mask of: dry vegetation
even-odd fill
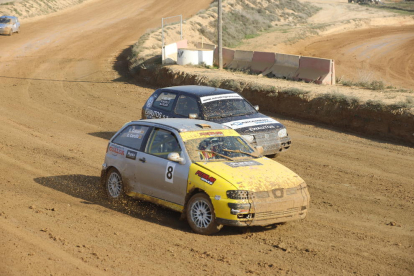
[[[256,36],[263,32],[279,26],[294,26],[305,23],[308,18],[317,12],[319,8],[307,3],[302,3],[296,0],[224,0],[223,5],[223,45],[227,47],[235,47],[244,39]],[[201,42],[216,44],[217,1],[214,1],[207,10],[202,10],[183,24],[183,32],[187,40],[192,43]],[[131,65],[131,69],[134,71],[143,66],[147,66],[160,63],[161,41],[162,41],[161,28],[158,29],[148,30],[133,47],[130,59]],[[179,26],[176,21],[166,27],[164,31],[165,41],[168,44],[179,40]]]

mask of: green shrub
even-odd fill
[[[385,86],[383,82],[381,81],[372,81],[370,85],[371,87],[371,89],[376,90],[384,90]]]
[[[350,106],[355,106],[359,104],[359,100],[357,97],[345,95],[340,93],[334,92],[333,93],[329,93],[321,95],[319,98],[321,98],[327,101],[340,103],[349,105]]]
[[[307,91],[302,89],[291,87],[293,88],[286,88],[281,90],[280,92],[292,96],[304,96],[310,94],[310,91]]]

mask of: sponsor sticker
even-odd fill
[[[124,155],[124,148],[119,146],[113,145],[112,144],[109,148],[109,151],[112,152],[113,155],[118,155],[116,154]]]
[[[257,118],[255,119],[247,119],[235,121],[228,122],[223,124],[233,129],[237,129],[242,128],[256,126],[261,125],[274,124],[278,124],[279,122],[273,119],[269,118]]]
[[[146,109],[145,112],[145,113],[147,117],[147,118],[151,119],[152,118],[168,118],[168,116],[164,115],[162,112],[156,111],[150,109]]]
[[[255,132],[253,131],[265,130],[274,129],[277,127],[274,125],[263,125],[265,126],[254,127],[250,127],[249,130],[250,131]]]
[[[219,131],[215,132],[204,132],[200,133],[200,136],[224,136],[224,133]]]
[[[164,107],[168,107],[170,103],[170,99],[162,99],[159,103],[159,105]]]
[[[143,134],[146,132],[142,129],[136,129],[132,128],[127,132],[134,133]]]
[[[225,162],[225,164],[231,167],[235,168],[242,167],[255,166],[260,165],[264,165],[256,161],[241,161],[239,162]]]
[[[137,152],[129,150],[127,150],[126,158],[134,160],[136,160]]]
[[[200,100],[202,104],[214,101],[224,100],[235,99],[243,99],[239,94],[235,93],[230,93],[232,94],[223,94],[219,95],[209,96],[200,97]]]
[[[128,133],[126,137],[131,138],[142,139],[142,135],[138,134],[130,133]]]
[[[199,170],[194,174],[200,177],[201,181],[203,181],[211,185],[215,183],[214,182],[217,180],[213,177],[211,177],[207,174]]]

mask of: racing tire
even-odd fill
[[[112,168],[107,172],[106,176],[104,188],[107,196],[110,201],[116,203],[116,202],[120,202],[125,199],[124,187],[121,175],[117,169],[113,168]]]
[[[8,36],[12,36],[13,32],[13,30],[11,29],[8,35]]]
[[[209,198],[206,194],[202,193],[198,193],[192,196],[187,205],[186,212],[187,221],[194,232],[198,234],[206,235],[210,235],[219,232],[223,225],[217,224],[215,217],[214,208]]]

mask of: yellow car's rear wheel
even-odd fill
[[[105,190],[109,200],[113,202],[118,202],[123,200],[125,196],[123,183],[121,175],[118,170],[114,169],[116,168],[112,168],[108,171],[105,183]]]

